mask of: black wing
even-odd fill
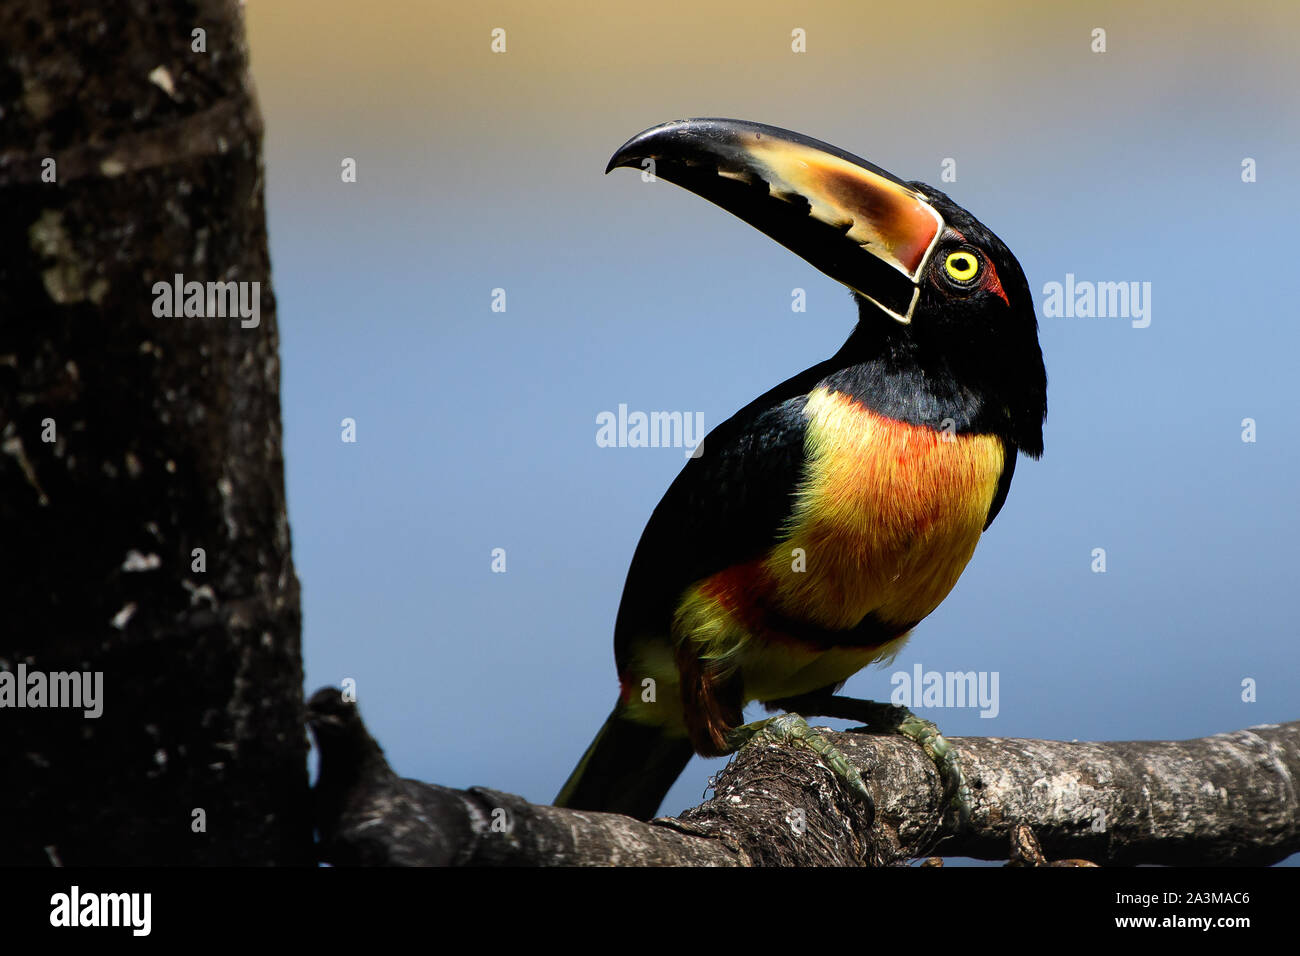
[[[640,539],[628,573],[615,631],[615,656],[621,672],[627,643],[635,634],[667,635],[681,594],[690,585],[717,572],[762,556],[779,540],[794,503],[793,496],[804,473],[806,420],[803,413],[808,394],[834,367],[825,362],[793,377],[752,402],[705,436],[701,457],[690,459],[656,507]]]

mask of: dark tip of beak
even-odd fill
[[[621,146],[610,159],[605,169],[606,174],[617,168],[638,166],[641,160],[663,152],[666,145],[675,143],[680,144],[689,137],[697,136],[702,120],[677,120],[660,124],[638,133]]]

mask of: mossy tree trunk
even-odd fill
[[[0,863],[290,863],[310,860],[298,585],[292,562],[283,484],[277,328],[265,229],[260,117],[250,81],[242,9],[235,0],[174,3],[137,0],[103,6],[32,0],[0,0],[0,671],[26,673],[26,702],[33,702],[32,674],[102,674],[102,715],[87,718],[85,708],[0,706]],[[174,284],[178,275],[188,283],[234,283],[256,315],[214,316],[232,299],[203,297],[203,316],[165,317],[155,283]]]

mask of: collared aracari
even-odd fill
[[[913,628],[947,596],[1006,499],[1018,451],[1036,459],[1042,454],[1047,385],[1030,288],[1021,267],[1001,240],[943,193],[920,182],[905,182],[849,152],[780,128],[730,119],[691,119],[648,128],[620,148],[606,167],[646,168],[734,213],[849,288],[860,310],[856,327],[836,355],[769,390],[712,431],[655,508],[632,559],[615,625],[615,654],[621,691],[613,711],[555,801],[560,806],[651,817],[692,754],[723,756],[744,741],[743,706],[834,691],[859,669],[897,654]]]

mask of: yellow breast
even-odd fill
[[[1005,447],[997,437],[949,434],[876,415],[850,396],[820,388],[809,394],[805,448],[807,465],[783,539],[759,560],[720,571],[688,588],[680,601],[673,622],[673,644],[687,643],[692,653],[722,674],[742,673],[745,700],[768,700],[810,692],[842,681],[874,661],[893,656],[906,641],[908,629],[935,609],[956,583],[980,537],[1002,473]],[[675,676],[670,649],[664,647],[661,661],[640,660],[637,665],[670,682]],[[870,615],[877,628],[836,636],[859,625]],[[805,624],[826,630],[809,641]]]
[[[766,565],[776,588],[776,601],[786,614],[831,628],[850,628],[870,614],[885,622],[907,627],[931,613],[951,590],[972,555],[983,528],[1003,469],[1004,446],[996,436],[962,435],[904,423],[875,414],[850,396],[820,388],[811,392],[806,410],[809,421],[806,443],[808,466],[789,525],[789,538],[771,552]],[[797,549],[802,549],[804,570],[797,570]]]

